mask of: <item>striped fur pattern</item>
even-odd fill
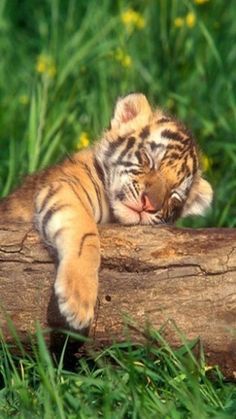
[[[201,177],[198,154],[195,142],[191,134],[183,125],[159,109],[153,111],[145,96],[141,94],[131,94],[118,100],[109,129],[105,131],[100,141],[93,147],[75,154],[60,164],[27,178],[21,187],[0,202],[0,216],[3,221],[20,220],[34,222],[45,243],[54,248],[58,257],[58,267],[55,288],[60,310],[72,328],[81,329],[88,327],[92,322],[98,287],[98,271],[100,264],[100,246],[97,225],[114,221],[127,225],[142,224],[159,224],[172,223],[179,217],[194,214],[202,214],[210,206],[212,199],[212,189],[208,182]]]

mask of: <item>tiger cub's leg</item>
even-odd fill
[[[82,192],[72,184],[58,181],[47,186],[41,190],[36,199],[36,222],[39,230],[44,240],[56,249],[59,262],[55,285],[55,291],[58,298],[59,307],[61,312],[65,317],[70,326],[76,329],[82,329],[88,326],[93,318],[94,308],[96,302],[98,285],[98,271],[100,263],[100,243],[96,224],[93,218],[93,211]]]

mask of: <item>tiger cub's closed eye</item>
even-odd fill
[[[140,163],[143,167],[147,169],[152,170],[155,168],[155,161],[151,154],[150,154],[144,147],[140,149]]]

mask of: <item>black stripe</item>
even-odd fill
[[[109,158],[116,150],[118,148],[124,143],[125,138],[119,136],[116,140],[109,142],[109,146],[108,149],[105,154],[107,155],[105,156]]]
[[[184,159],[184,160],[181,167],[181,172],[179,173],[182,173],[184,177],[188,177],[191,173],[189,168],[187,164],[187,157],[189,156],[185,156]]]
[[[80,181],[79,184],[79,185],[83,191],[86,196],[87,199],[90,204],[91,207],[94,213],[95,216],[95,208],[93,204],[93,202],[89,194],[81,183]]]
[[[129,150],[134,146],[136,140],[135,137],[131,136],[132,137],[129,137],[127,144],[127,145],[126,149]]]
[[[66,181],[67,184],[72,190],[83,207],[88,214],[89,212],[87,206],[86,206],[81,198],[75,189],[73,185],[73,184],[67,182],[69,181]]]
[[[167,129],[166,129],[162,131],[161,134],[162,137],[165,138],[177,141],[179,141],[183,142],[184,138],[179,132],[177,132]]]
[[[197,171],[198,165],[197,159],[195,154],[193,154],[193,173],[194,175]]]
[[[98,177],[104,186],[105,186],[105,173],[103,169],[99,163],[96,157],[94,157],[93,164],[94,162],[94,167],[98,176]]]
[[[68,178],[68,174],[63,170],[63,167],[59,167],[60,171],[61,173],[62,171],[62,173],[65,177],[66,180]],[[64,179],[64,178],[63,177],[63,179]]]
[[[186,147],[190,147],[194,146],[194,143],[192,138],[190,137],[187,137],[183,138],[182,142],[185,146]]]
[[[82,253],[85,240],[89,237],[97,237],[97,234],[95,233],[87,233],[83,235],[81,239],[79,250],[78,255],[80,257]]]
[[[133,182],[133,186],[137,194],[139,195],[139,191],[140,193],[139,188],[139,183],[137,182]]]
[[[158,215],[156,214],[152,216],[154,217],[153,218],[154,224],[164,224],[166,223],[164,219]]]
[[[115,195],[115,199],[117,199],[121,201],[124,200],[125,196],[125,195],[124,191],[118,191],[120,192],[116,192]]]
[[[193,136],[191,131],[182,123],[180,121],[176,121],[177,127],[179,131],[180,132],[181,132],[186,136],[188,137],[194,142]]]
[[[131,169],[123,169],[125,170],[121,170],[120,175],[127,174],[129,175],[132,174],[136,176],[137,175],[143,174],[144,172],[143,170]]]
[[[59,183],[58,186],[55,188],[52,187],[52,185],[49,185],[49,188],[47,193],[43,200],[43,202],[42,202],[40,207],[38,211],[39,215],[45,208],[45,207],[53,195],[57,193],[61,187],[61,186]]]
[[[174,152],[171,153],[167,156],[171,159],[176,159],[176,160],[180,158],[178,157],[180,157],[178,153]]]
[[[127,142],[126,146],[122,152],[120,154],[117,160],[118,164],[120,162],[122,162],[123,157],[126,155],[129,150],[133,147],[135,142],[135,138],[134,137],[130,137]]]
[[[186,157],[181,166],[181,170],[183,174],[185,172],[186,162]]]
[[[188,166],[186,166],[185,175],[186,173],[186,178],[190,176],[191,174],[191,172]]]
[[[123,162],[120,163],[121,166],[128,167],[140,167],[140,165],[135,163],[123,161]],[[116,165],[116,163],[112,164],[115,165]]]
[[[143,140],[148,137],[150,133],[150,129],[149,126],[147,126],[143,128],[139,135],[142,140]]]
[[[95,180],[93,176],[89,167],[88,167],[86,163],[82,162],[80,162],[84,168],[86,172],[87,173],[89,178],[93,185],[96,193],[98,204],[99,206],[100,214],[98,222],[99,223],[101,222],[103,215],[102,205],[102,201],[100,189]]]
[[[136,198],[137,200],[138,195],[137,197],[137,192],[133,184],[132,184],[130,185],[129,186],[129,190],[133,196],[135,200]]]
[[[166,150],[169,150],[167,151],[171,150],[180,151],[178,152],[182,153],[185,147],[184,148],[184,144],[179,144],[176,143],[172,144],[168,144],[166,148]]]
[[[151,155],[147,152],[145,152],[146,158],[148,160],[149,166],[152,170],[154,166],[154,160],[153,160]]]
[[[46,229],[48,224],[54,214],[63,208],[71,206],[68,204],[63,204],[59,205],[53,204],[51,208],[48,209],[42,219],[41,224],[43,237],[47,238]]]
[[[73,155],[70,155],[67,151],[66,153],[67,157],[70,162],[70,163],[75,164],[77,164],[77,162],[73,157]]]
[[[95,215],[95,209],[91,198],[89,194],[86,190],[77,176],[72,176],[71,178],[71,175],[68,179],[68,183],[69,182],[74,180],[74,184],[81,187],[82,190],[86,196],[87,199]]]
[[[162,167],[162,163],[169,158],[169,154],[168,154],[167,150],[166,150],[164,155],[161,160],[160,167],[161,168]]]
[[[159,144],[154,141],[151,142],[147,144],[149,144],[152,151],[156,150],[158,148],[164,148],[166,147],[162,144]]]
[[[136,152],[135,150],[135,155],[139,163],[143,162],[142,161],[141,154],[139,150],[137,150]]]
[[[161,123],[166,123],[171,121],[171,119],[167,117],[163,117],[161,118],[156,121],[158,124]]]
[[[193,148],[193,146],[190,150],[190,155],[192,159],[193,163],[193,169],[192,167],[193,174],[195,174],[197,170],[197,159],[195,151]]]

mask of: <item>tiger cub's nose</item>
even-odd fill
[[[143,206],[143,210],[149,212],[156,212],[156,209],[154,205],[151,201],[150,198],[147,193],[143,193],[142,196],[141,201]]]
[[[167,186],[164,178],[159,174],[153,173],[155,174],[151,177],[147,177],[145,184],[145,188],[142,195],[141,200],[143,206],[143,210],[147,211],[148,212],[155,212],[160,211],[163,207],[164,202],[167,190]]]

